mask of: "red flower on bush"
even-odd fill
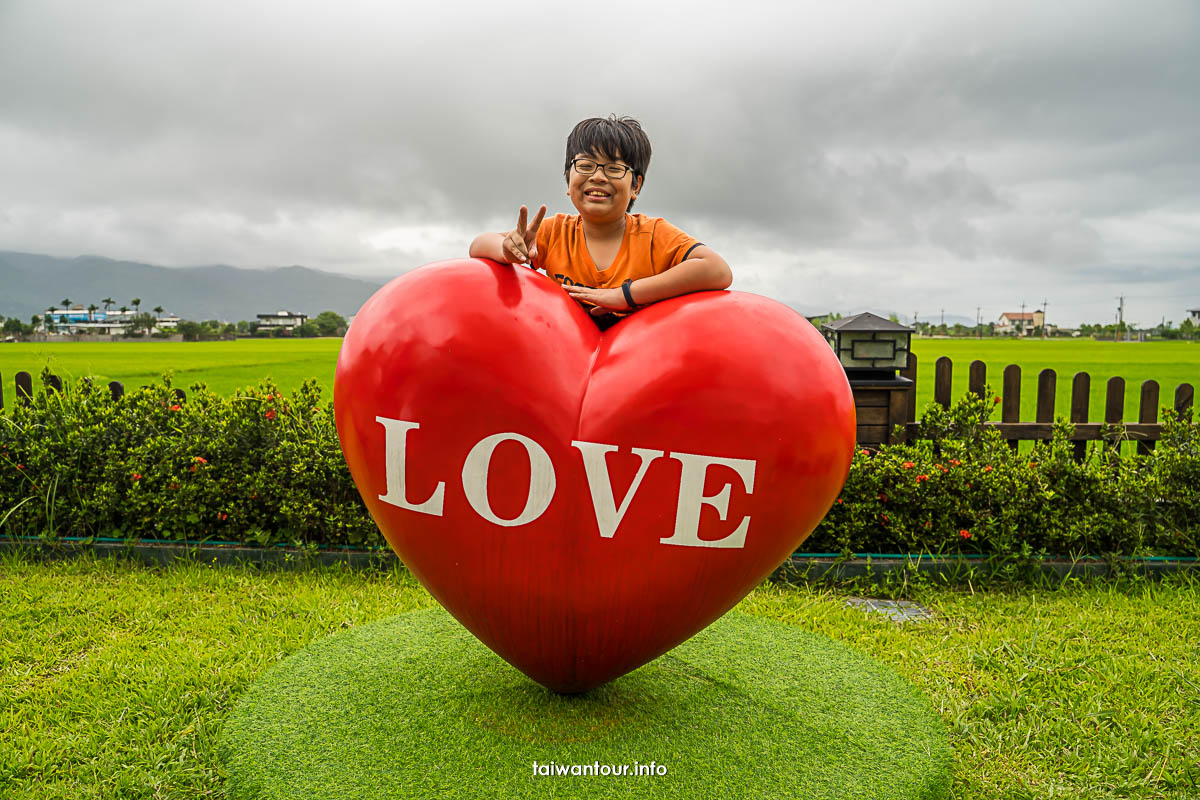
[[[906,461],[901,465],[905,469],[911,469],[915,466],[914,462],[910,461]]]
[[[843,503],[843,499],[841,498],[839,498],[836,500],[836,504],[841,504]]]
[[[136,482],[141,480],[142,476],[142,474],[138,473],[133,473],[131,477],[132,481]]]
[[[217,515],[218,520],[224,521],[228,518],[228,514],[224,512],[218,512]]]
[[[963,539],[969,539],[973,536],[967,529],[963,529],[959,531],[959,536]]]
[[[991,472],[993,468],[992,467],[991,465],[986,465],[982,468],[984,472]]]
[[[869,456],[870,452],[866,449],[861,449],[859,452],[860,455],[865,456]]]
[[[208,463],[206,459],[200,456],[196,456],[193,460],[197,463],[204,464]]]
[[[176,482],[172,482],[168,485],[168,489],[175,490],[179,488],[179,484]]]
[[[887,498],[886,494],[880,493],[878,494],[877,495],[877,499],[883,502],[887,502]]]
[[[960,460],[954,459],[950,459],[949,462],[951,466],[960,466],[961,464]]]
[[[171,411],[180,411],[182,407],[178,404],[173,404],[170,408]]]
[[[276,413],[274,409],[268,409],[264,415],[267,420],[272,420],[276,418]]]
[[[928,475],[922,474],[916,475],[916,479],[919,483],[920,482],[928,480]]]
[[[25,469],[24,468],[24,465],[19,463],[17,464],[16,465],[16,469],[21,470]]]
[[[1001,403],[1001,399],[999,396],[995,396],[993,401],[993,405]]]
[[[881,519],[884,525],[888,522],[888,518],[886,514],[881,514]]]

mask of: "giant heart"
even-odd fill
[[[827,512],[845,481],[854,447],[855,411],[845,374],[825,341],[804,318],[776,301],[740,292],[704,292],[655,303],[602,333],[556,283],[534,271],[475,258],[428,264],[390,282],[364,304],[343,341],[335,379],[336,420],[345,458],[370,512],[387,540],[412,573],[457,620],[505,660],[544,686],[566,694],[587,690],[638,667],[685,640],[725,613],[793,552]]]

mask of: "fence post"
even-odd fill
[[[1194,390],[1191,384],[1184,383],[1177,386],[1174,401],[1174,408],[1177,415],[1182,416],[1193,406]]]
[[[903,421],[907,423],[912,423],[916,421],[916,383],[917,377],[918,359],[915,353],[909,351],[907,361],[906,367],[899,372],[899,376],[909,379],[912,383],[909,389],[905,394],[907,399],[907,407],[905,415],[903,417]]]
[[[973,360],[969,367],[969,390],[982,398],[985,391],[987,382],[986,377],[987,368],[985,362],[978,360]]]
[[[1005,423],[1015,423],[1020,422],[1021,369],[1019,365],[1012,364],[1006,367],[1003,372],[1003,393],[1001,421]],[[1008,439],[1008,444],[1013,451],[1017,450],[1019,441],[1015,439]]]
[[[1123,377],[1115,376],[1107,380],[1106,389],[1105,422],[1111,424],[1119,424],[1123,423],[1124,407],[1125,383]],[[1120,448],[1121,438],[1107,442],[1116,455],[1120,455]]]
[[[22,400],[27,403],[32,400],[32,377],[30,373],[22,371],[16,374],[14,383],[15,385],[15,394],[18,401]]]
[[[47,376],[45,382],[47,390],[57,394],[61,394],[63,390],[62,382],[60,377],[52,374]]]
[[[1139,423],[1157,423],[1158,419],[1159,384],[1153,380],[1147,380],[1142,383],[1140,396],[1139,417]],[[1155,444],[1154,440],[1139,440],[1137,450],[1139,454],[1147,455],[1153,451]]]
[[[1047,367],[1039,373],[1036,414],[1036,422],[1053,424],[1056,398],[1056,371]]]
[[[2,373],[0,373],[0,409],[4,409],[3,392],[3,382]]]
[[[108,384],[111,398],[115,401],[121,399],[124,394],[124,388],[122,383],[114,380]]]
[[[953,363],[949,357],[943,356],[937,359],[935,363],[935,372],[934,395],[935,401],[944,408],[950,408],[952,396],[952,383]]]
[[[1072,386],[1070,421],[1076,424],[1087,423],[1089,418],[1090,394],[1090,375],[1085,372],[1079,372],[1074,375]],[[1077,440],[1074,446],[1074,457],[1076,461],[1082,461],[1086,455],[1087,442],[1083,440]]]

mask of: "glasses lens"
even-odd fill
[[[583,159],[577,159],[573,162],[577,172],[584,175],[594,173],[597,168],[597,163],[591,160]]]
[[[618,164],[607,164],[604,168],[605,173],[609,178],[620,179],[625,175],[629,168],[626,166]]]

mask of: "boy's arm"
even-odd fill
[[[635,280],[628,287],[636,305],[642,306],[684,294],[705,290],[719,290],[728,288],[732,281],[732,272],[725,260],[711,248],[702,245],[695,248],[686,260],[659,274]],[[591,310],[591,314],[599,316],[614,310],[629,310],[622,288],[600,289],[568,285],[563,288],[574,298],[594,303],[596,307]]]
[[[536,240],[537,234],[547,209],[543,204],[532,222],[527,224],[528,208],[521,205],[517,227],[507,233],[482,233],[472,241],[469,250],[469,256],[475,258],[487,258],[504,263],[516,263],[527,264],[537,255]]]

